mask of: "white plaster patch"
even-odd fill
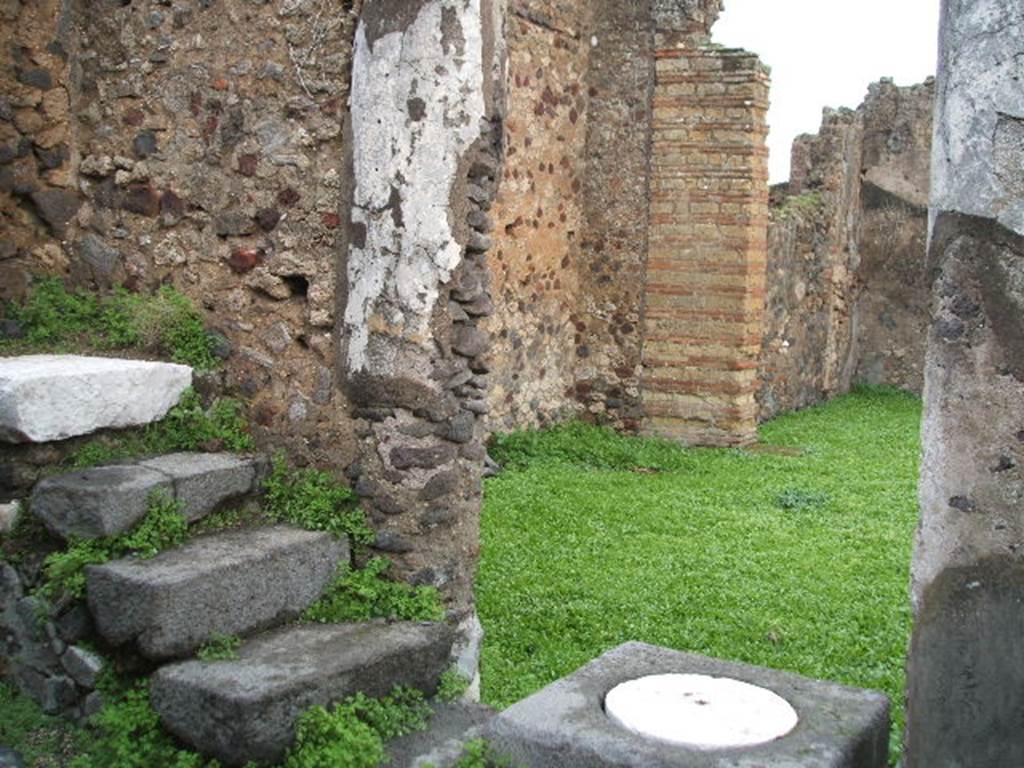
[[[365,245],[351,244],[348,256],[349,295],[344,319],[348,336],[347,365],[350,374],[368,369],[371,360],[368,350],[371,318],[389,334],[423,345],[429,337],[429,318],[439,294],[438,284],[447,282],[463,256],[449,222],[449,201],[461,157],[480,135],[480,122],[486,113],[483,86],[483,39],[480,0],[428,0],[407,30],[389,33],[369,43],[365,22],[361,22],[356,34],[351,101],[354,172],[352,223],[365,226]],[[446,38],[442,23],[445,15],[456,20],[459,30]]]
[[[995,153],[999,114],[1024,120],[1024,90],[1019,87],[1020,67],[1016,42],[1024,31],[1024,20],[1005,11],[1005,0],[974,0],[949,16],[939,69],[942,86],[938,90],[932,156],[931,211],[954,211],[982,217],[994,217],[1004,226],[1024,235],[1024,209],[1019,200],[1019,193],[1000,179]]]
[[[792,731],[799,719],[792,705],[770,690],[732,679],[690,674],[667,674],[647,676],[616,686],[605,698],[606,713],[613,722],[634,733],[667,743],[701,749],[715,749],[758,745],[781,737]]]

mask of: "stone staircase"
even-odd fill
[[[464,752],[464,745],[468,742],[482,737],[486,725],[494,719],[495,711],[485,705],[468,701],[435,704],[429,730],[410,734],[394,741],[387,746],[388,759],[381,768],[448,768],[457,763]]]
[[[192,369],[182,365],[133,360],[67,355],[31,355],[0,360],[0,440],[17,443],[28,442],[41,443],[89,434],[101,429],[140,426],[161,419],[178,401],[184,391],[192,383]]]
[[[158,666],[151,679],[152,702],[166,729],[188,746],[227,765],[280,761],[292,740],[295,721],[309,706],[334,704],[358,692],[380,697],[401,684],[432,694],[450,659],[454,631],[445,623],[385,622],[328,625],[290,623],[323,594],[340,564],[350,560],[349,544],[330,535],[277,524],[208,533],[147,560],[128,558],[86,568],[86,624],[91,623],[105,644],[137,654]],[[47,477],[32,490],[30,510],[52,534],[67,541],[111,536],[130,531],[146,514],[154,491],[174,499],[189,522],[198,521],[226,502],[258,492],[268,464],[262,458],[218,453],[179,453]],[[141,425],[163,417],[191,381],[177,370],[162,369],[163,364],[41,356],[0,360],[0,441],[17,442],[58,439],[127,424]],[[0,631],[12,614],[39,608],[25,588],[12,583],[0,591]],[[233,660],[199,661],[193,654],[208,641],[227,634],[246,638]],[[25,621],[12,633],[19,650],[14,660],[30,658],[31,644],[50,646],[49,631],[31,633]],[[21,684],[33,696],[70,671],[62,660],[55,670],[24,667],[25,675],[43,675],[42,688]],[[88,666],[93,686],[101,659],[87,652],[87,665],[74,654],[85,647],[57,641],[71,665]],[[153,395],[160,406],[120,408],[102,393],[122,402],[144,400]],[[85,693],[81,670],[69,689]],[[62,709],[72,695],[67,693],[52,709]],[[57,653],[42,654],[56,665]],[[56,634],[62,615],[51,622]],[[2,575],[11,583],[11,568]]]
[[[92,539],[128,532],[146,515],[152,495],[157,492],[178,503],[180,512],[188,522],[197,522],[225,502],[258,491],[265,473],[266,462],[260,458],[211,453],[175,453],[128,464],[107,465],[45,478],[36,485],[31,496],[31,509],[52,533],[63,539]]]
[[[232,766],[251,760],[273,764],[280,760],[292,738],[294,721],[307,707],[339,701],[360,691],[369,696],[385,696],[395,685],[410,686],[431,694],[448,662],[453,633],[445,624],[372,622],[360,624],[290,626],[255,638],[240,649],[237,660],[217,662],[186,661],[162,667],[153,678],[152,703],[170,731],[205,754],[209,754]]]
[[[278,525],[269,527],[235,530],[203,536],[148,560],[126,559],[87,568],[87,600],[99,634],[113,646],[132,642],[143,656],[156,661],[188,656],[216,635],[245,635],[292,620],[319,598],[340,564],[349,554],[348,546],[331,535]]]

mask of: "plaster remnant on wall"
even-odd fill
[[[993,143],[994,147],[995,171],[1006,192],[1015,197],[1024,197],[1024,118],[1000,113],[997,120]]]
[[[1024,120],[1024,92],[1019,83],[1019,60],[1006,42],[1024,37],[1024,18],[1019,13],[1013,18],[1001,17],[993,7],[993,0],[980,0],[951,23],[950,34],[969,41],[975,52],[967,60],[939,64],[946,67],[946,82],[938,96],[945,119],[936,125],[934,140],[943,166],[956,172],[935,172],[932,206],[938,210],[953,210],[970,215],[987,217],[995,213],[1000,224],[1024,235],[1024,201],[1017,190],[1024,184],[1020,167],[1008,177],[999,168],[993,173],[993,161],[1001,154],[1000,147],[1006,137],[1006,117]],[[1000,111],[978,110],[975,100],[976,92],[990,94]]]
[[[429,321],[439,295],[439,285],[448,281],[463,257],[450,219],[451,197],[462,157],[481,135],[480,122],[486,113],[483,85],[483,47],[480,0],[436,0],[426,3],[407,28],[370,39],[365,21],[357,29],[353,64],[352,117],[354,184],[351,224],[366,236],[350,243],[348,258],[349,295],[345,316],[348,373],[365,372],[388,360],[372,360],[378,353],[371,351],[370,335],[378,334],[428,349],[430,342]],[[389,357],[385,343],[379,353],[382,358]]]
[[[344,375],[360,441],[357,459],[344,470],[366,507],[376,532],[373,547],[393,559],[393,576],[442,590],[450,620],[458,621],[470,615],[485,455],[483,419],[491,367],[489,335],[477,325],[494,311],[487,260],[495,224],[489,215],[502,171],[503,99],[502,8],[489,0],[378,0],[365,6],[355,34],[352,101],[346,150],[351,153],[347,192],[343,201],[346,307],[340,329]]]

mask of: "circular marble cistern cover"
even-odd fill
[[[752,746],[774,740],[789,733],[798,723],[798,714],[787,701],[769,690],[733,679],[691,674],[665,674],[644,677],[618,685],[605,698],[605,710],[612,721],[634,733],[671,744],[706,749]]]

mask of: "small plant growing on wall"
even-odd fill
[[[787,197],[780,206],[773,208],[772,212],[777,219],[788,220],[797,218],[802,219],[810,219],[817,215],[821,210],[824,204],[824,199],[820,192],[813,191],[798,195]]]
[[[34,284],[26,300],[20,304],[6,304],[2,316],[16,324],[19,338],[0,340],[0,353],[38,352],[43,351],[136,350],[164,357],[200,370],[211,370],[220,363],[215,354],[215,338],[205,329],[202,317],[189,298],[171,286],[163,286],[151,295],[132,293],[122,288],[106,294],[69,288],[58,278],[42,278]]]

